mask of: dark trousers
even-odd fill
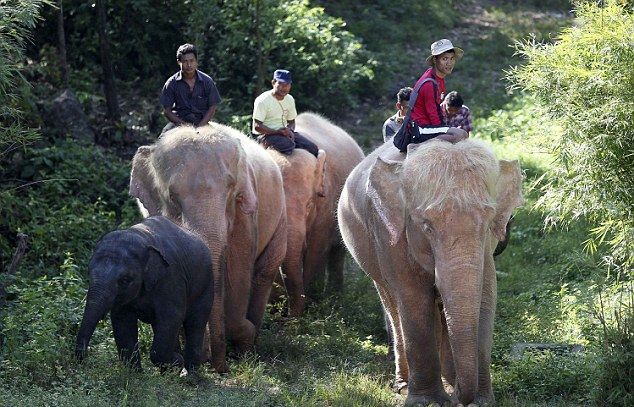
[[[294,132],[294,141],[283,135],[278,134],[268,135],[260,135],[257,139],[260,144],[267,148],[269,147],[273,148],[283,154],[290,155],[295,148],[299,148],[307,150],[317,158],[319,149],[318,146],[299,133]]]

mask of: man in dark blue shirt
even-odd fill
[[[219,93],[214,82],[210,76],[198,70],[197,53],[196,47],[191,44],[183,44],[178,49],[176,54],[178,63],[181,69],[167,80],[161,92],[160,101],[166,116],[170,122],[164,128],[162,133],[182,124],[190,124],[194,126],[202,126],[206,124],[213,118],[218,104],[221,100]]]

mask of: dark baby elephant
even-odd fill
[[[162,216],[154,216],[128,229],[108,233],[99,241],[93,253],[89,266],[90,283],[83,317],[76,343],[75,353],[78,359],[82,360],[97,324],[110,310],[113,332],[119,355],[122,360],[138,370],[141,366],[138,348],[138,333],[137,320],[152,324],[154,338],[150,354],[151,362],[163,368],[172,365],[183,365],[190,373],[200,364],[204,333],[213,298],[211,255],[207,247],[197,235],[184,229]],[[178,352],[178,333],[183,326],[186,340],[184,358]]]

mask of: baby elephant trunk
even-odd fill
[[[85,355],[88,345],[97,325],[106,315],[111,308],[114,301],[115,296],[101,285],[92,285],[88,291],[85,309],[76,342],[75,351],[75,355],[78,360],[82,361]]]

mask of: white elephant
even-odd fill
[[[480,404],[493,402],[490,367],[494,313],[496,304],[496,275],[492,254],[497,242],[504,239],[506,225],[513,209],[523,203],[521,184],[522,178],[518,161],[499,161],[484,142],[470,139],[454,144],[439,139],[410,145],[406,156],[388,143],[378,148],[356,167],[348,178],[338,205],[338,219],[344,242],[359,265],[372,277],[391,324],[395,340],[396,390],[408,393],[405,405],[425,405],[429,403]],[[444,388],[441,379],[441,373],[448,385]]]
[[[140,147],[134,157],[130,185],[130,194],[138,199],[151,215],[163,215],[199,234],[210,249],[214,260],[213,267],[214,298],[209,323],[212,366],[219,372],[227,372],[226,339],[234,340],[242,351],[251,350],[262,321],[272,284],[286,252],[286,224],[283,182],[279,168],[261,146],[236,130],[216,123],[201,128],[180,127],[166,133],[153,145]]]

